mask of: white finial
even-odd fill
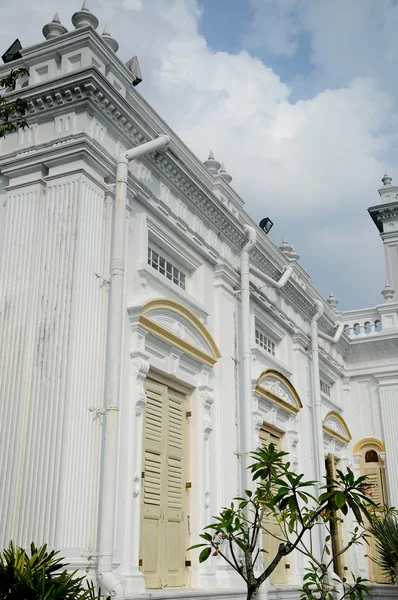
[[[283,238],[281,246],[278,248],[284,253],[289,253],[292,251],[292,247],[288,242],[286,236],[283,236]]]
[[[293,247],[287,240],[286,236],[284,234],[282,242],[279,248],[287,258],[291,261],[296,260],[294,261],[298,261],[300,257]]]
[[[95,29],[97,29],[99,22],[97,18],[89,9],[86,0],[84,0],[81,10],[73,14],[71,19],[75,29],[78,29],[86,26],[90,26]]]
[[[338,300],[335,297],[332,291],[330,291],[329,296],[327,300],[328,304],[335,310],[338,304]]]
[[[386,302],[389,302],[393,301],[395,290],[391,288],[388,281],[386,281],[385,286],[381,293],[384,298],[385,303]]]
[[[224,163],[221,163],[220,171],[219,172],[221,176],[221,177],[225,182],[229,184],[232,180],[232,176],[231,175],[227,173],[225,168]]]
[[[206,166],[210,173],[214,175],[218,174],[219,170],[221,166],[221,163],[216,160],[214,156],[212,149],[209,154],[209,158],[203,163]]]
[[[106,24],[103,31],[102,36],[102,37],[104,41],[111,50],[116,53],[119,48],[119,44],[118,43],[115,39],[111,37],[110,31],[108,25]]]
[[[46,40],[50,40],[60,36],[64,34],[69,30],[61,24],[60,19],[58,13],[55,13],[52,22],[47,24],[43,27],[42,32]]]
[[[391,186],[392,180],[392,179],[385,171],[385,173],[382,179],[381,180],[383,184],[383,186]]]

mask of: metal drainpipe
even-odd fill
[[[135,147],[120,154],[117,160],[116,175],[116,193],[113,211],[113,233],[111,253],[111,293],[108,310],[109,322],[107,361],[106,402],[104,422],[104,440],[100,500],[99,545],[99,562],[98,569],[100,582],[113,599],[124,599],[124,589],[113,572],[113,557],[116,514],[116,496],[119,416],[122,362],[122,339],[125,310],[124,283],[126,228],[126,216],[128,165],[130,161],[153,152],[166,149],[170,142],[170,137],[162,135],[156,139]]]
[[[323,428],[321,408],[320,374],[319,369],[319,355],[318,332],[318,322],[324,311],[321,301],[315,299],[314,304],[317,310],[311,321],[311,342],[312,364],[312,383],[314,398],[315,439],[317,443],[316,458],[316,471],[318,482],[318,490],[322,483],[322,479],[324,475],[324,469]]]
[[[241,253],[241,296],[242,318],[242,358],[243,392],[241,400],[241,414],[243,417],[242,469],[242,485],[245,485],[245,489],[250,489],[252,485],[252,481],[247,468],[249,461],[248,453],[254,450],[252,446],[253,438],[252,403],[251,343],[250,290],[249,255],[253,248],[257,240],[257,234],[253,227],[246,225],[244,230],[247,241],[244,246]]]

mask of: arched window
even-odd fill
[[[378,332],[382,331],[382,324],[380,320],[376,320],[375,323],[375,331]]]
[[[353,449],[353,453],[360,456],[360,475],[367,475],[367,483],[371,486],[370,493],[373,501],[377,504],[384,506],[388,504],[385,467],[381,453],[385,452],[384,444],[376,438],[366,438],[356,443]],[[391,583],[377,563],[378,554],[375,542],[373,537],[369,536],[368,541],[369,545],[365,552],[369,555],[368,565],[370,581],[376,583]]]
[[[365,329],[365,333],[367,334],[371,333],[371,326],[370,322],[365,322],[364,325]]]
[[[361,332],[360,328],[360,324],[359,323],[355,323],[353,326],[353,331],[355,335],[359,335]]]
[[[369,450],[367,450],[365,454],[365,463],[378,463],[379,461],[379,457],[376,451],[377,450],[371,449]]]

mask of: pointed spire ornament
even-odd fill
[[[86,26],[90,26],[97,30],[99,22],[97,18],[89,9],[86,0],[84,0],[81,10],[74,13],[71,19],[75,29],[78,29]]]
[[[67,28],[62,25],[59,17],[58,13],[55,13],[52,22],[45,25],[42,30],[43,35],[46,40],[50,40],[60,36],[68,32]]]
[[[335,297],[332,291],[330,291],[329,296],[327,300],[328,304],[330,305],[332,309],[336,310],[337,304],[338,306],[338,301]]]
[[[284,236],[282,242],[281,246],[279,246],[279,248],[284,254],[288,254],[292,251],[292,247],[288,242],[286,236]]]
[[[210,173],[214,175],[218,174],[219,171],[221,166],[221,163],[216,160],[215,158],[212,150],[210,150],[209,156],[207,160],[202,163],[206,166]]]
[[[224,181],[229,184],[232,180],[232,176],[231,175],[227,173],[223,162],[221,165],[219,173]]]
[[[393,301],[395,290],[391,288],[388,281],[386,281],[384,289],[381,292],[385,302],[389,302]]]
[[[383,184],[383,186],[388,187],[390,187],[392,183],[392,179],[385,171],[385,173],[382,179],[381,180]]]
[[[102,38],[107,45],[112,51],[116,53],[119,48],[119,44],[118,43],[115,39],[111,37],[110,31],[108,25],[105,25],[102,35]]]
[[[289,257],[291,260],[295,260],[298,261],[300,257],[296,251],[295,251],[293,246],[291,247],[292,249],[290,253],[289,252]]]

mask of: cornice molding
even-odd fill
[[[389,232],[384,232],[383,222],[393,219],[398,219],[398,201],[396,201],[369,207],[368,211],[372,219],[379,230],[380,233],[384,234]]]
[[[56,89],[53,80],[17,91],[18,95],[30,100],[29,120],[40,121],[48,120],[61,112],[69,111],[87,111],[106,121],[107,129],[113,129],[116,137],[127,147],[143,143],[157,136],[159,132],[169,133],[172,138],[170,149],[166,154],[156,154],[152,163],[167,181],[171,181],[174,186],[200,215],[209,227],[230,244],[236,253],[240,252],[244,242],[244,226],[218,200],[203,180],[203,168],[198,166],[198,161],[162,120],[154,112],[135,90],[130,96],[134,104],[130,103],[118,93],[106,78],[95,68],[90,67],[59,77]],[[252,254],[252,263],[269,276],[277,279],[281,276],[285,263],[280,252],[265,236],[259,235],[259,241]],[[322,299],[315,289],[306,284],[306,290],[298,283],[291,279],[279,293],[286,300],[307,319],[311,319],[315,310],[313,303],[315,298]],[[329,335],[335,326],[335,320],[326,302],[323,302],[325,306],[325,314],[319,322],[320,329]],[[109,158],[108,162],[114,166],[108,170],[108,175],[114,173],[115,158]],[[61,142],[57,140],[49,147],[53,148]],[[247,223],[254,224],[247,216]],[[23,158],[29,158],[30,151]],[[145,187],[140,183],[141,190]],[[16,158],[14,153],[10,158]],[[185,163],[180,156],[186,159]]]

